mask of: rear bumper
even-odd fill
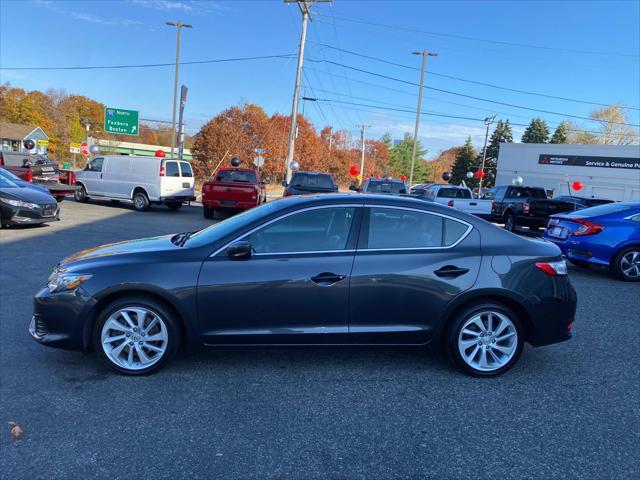
[[[243,210],[249,209],[253,208],[257,206],[257,200],[240,201],[232,200],[217,199],[203,198],[202,201],[203,206],[214,208],[231,208]]]
[[[162,202],[191,202],[196,200],[196,197],[192,195],[180,195],[178,196],[167,196],[161,197],[158,199]]]
[[[571,236],[566,240],[551,237],[545,234],[544,239],[553,243],[559,247],[562,253],[566,258],[580,262],[584,262],[602,266],[609,266],[611,261],[611,255],[614,250],[609,247],[604,247],[598,244],[590,244],[589,242],[573,240]]]
[[[528,309],[532,318],[532,324],[528,336],[529,343],[537,347],[569,340],[572,336],[572,328],[575,318],[577,303],[576,292],[567,277],[555,277],[546,294],[537,295],[528,299]]]

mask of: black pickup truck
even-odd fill
[[[486,192],[483,198],[492,200],[491,220],[495,222],[504,223],[506,230],[515,231],[518,226],[526,226],[533,230],[546,226],[551,215],[575,210],[575,204],[571,202],[551,199],[547,198],[545,189],[540,187],[512,186],[498,186]]]

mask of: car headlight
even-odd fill
[[[38,209],[39,205],[32,203],[12,199],[0,198],[0,201],[6,204],[17,207],[25,208]]]
[[[76,288],[83,282],[91,278],[91,275],[59,272],[54,272],[49,278],[47,286],[50,292],[70,291]]]

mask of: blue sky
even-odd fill
[[[356,124],[371,124],[368,135],[378,137],[388,131],[396,138],[413,131],[414,113],[385,110],[380,107],[416,109],[417,87],[328,63],[334,62],[415,83],[419,81],[419,71],[386,64],[323,46],[327,45],[418,68],[420,60],[410,52],[427,48],[440,54],[428,60],[426,82],[428,87],[519,106],[585,117],[596,105],[560,100],[489,87],[435,75],[430,72],[503,87],[604,104],[616,102],[640,109],[640,2],[506,2],[357,1],[335,0],[332,5],[319,3],[312,8],[317,14],[309,26],[303,95],[369,105],[365,107],[321,101],[306,103],[305,113],[319,128],[328,123],[357,133]],[[88,96],[112,106],[139,110],[144,118],[171,120],[173,67],[100,70],[13,70],[6,67],[44,67],[162,63],[175,61],[175,30],[164,23],[181,19],[195,28],[183,31],[182,61],[193,61],[297,53],[301,17],[297,5],[287,5],[280,1],[220,1],[158,0],[92,1],[0,0],[0,67],[0,81],[30,90],[54,88]],[[290,113],[295,70],[295,58],[192,65],[181,66],[181,81],[190,87],[185,117],[190,134],[222,109],[246,101],[260,104],[269,112]],[[479,118],[498,113],[498,117],[526,125],[536,115],[556,126],[564,117],[427,89],[422,109],[439,114]],[[443,148],[462,143],[469,134],[477,146],[482,145],[484,129],[481,122],[423,115],[419,137],[432,157]],[[631,123],[640,124],[640,110],[630,110]],[[590,121],[576,120],[585,129],[596,128]],[[515,127],[514,135],[518,140],[525,127]]]

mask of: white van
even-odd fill
[[[82,171],[75,172],[77,189],[75,193],[75,199],[80,202],[85,202],[90,198],[120,200],[133,202],[134,208],[140,211],[147,210],[152,203],[163,203],[173,210],[179,209],[184,202],[195,201],[194,180],[193,172],[190,164],[186,161],[156,157],[126,156],[99,156],[92,159]]]

